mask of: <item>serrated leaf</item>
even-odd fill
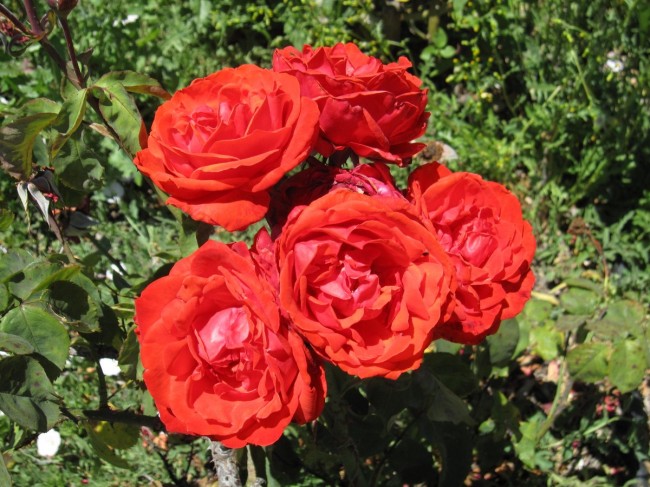
[[[78,128],[83,120],[85,114],[88,89],[82,89],[77,91],[74,95],[65,101],[56,119],[53,123],[53,126],[59,133],[50,148],[50,158],[54,159],[62,147],[71,136]]]
[[[487,342],[490,350],[490,359],[493,365],[504,366],[508,364],[513,357],[515,351],[520,338],[519,333],[519,326],[516,319],[510,319],[502,322],[496,334],[492,335],[487,338]]]
[[[433,401],[427,412],[428,419],[438,422],[449,422],[455,424],[463,423],[469,425],[475,423],[470,416],[466,403],[449,389],[444,384],[434,377],[431,386],[430,396]]]
[[[143,370],[140,360],[139,343],[135,331],[135,325],[128,333],[126,338],[123,343],[118,358],[118,363],[123,373],[127,379],[134,380],[142,380],[142,374]]]
[[[4,332],[0,332],[0,349],[18,355],[27,355],[34,352],[34,348],[29,341],[22,337]]]
[[[617,387],[621,393],[626,393],[635,390],[641,383],[645,377],[646,361],[645,352],[641,342],[638,340],[622,340],[616,343],[610,359],[609,370],[609,377],[613,385]]]
[[[423,484],[432,479],[435,474],[433,466],[433,456],[421,442],[407,437],[398,442],[389,457],[390,466],[399,473],[400,479],[405,485]]]
[[[576,288],[569,288],[567,292],[562,295],[560,299],[562,305],[566,312],[575,315],[593,315],[597,308],[601,298],[594,292],[588,289]]]
[[[5,282],[13,276],[21,272],[28,265],[34,262],[34,257],[28,252],[22,249],[10,249],[0,260],[0,281]]]
[[[16,179],[23,181],[28,179],[32,172],[32,159],[34,143],[36,138],[42,130],[51,124],[57,115],[53,113],[38,113],[20,118],[0,128],[0,167],[11,176]]]
[[[99,330],[99,319],[100,311],[99,307],[84,289],[76,283],[65,280],[60,280],[51,283],[49,287],[48,302],[53,312],[68,324],[77,330],[85,333],[94,332]]]
[[[0,312],[5,310],[8,307],[10,298],[9,293],[5,284],[1,283],[0,284]]]
[[[3,379],[0,383],[0,408],[11,420],[28,429],[38,431],[46,431],[52,427],[58,418],[59,414],[58,406],[51,400],[55,398],[53,394],[53,388],[43,367],[34,359],[24,356],[15,356],[0,360],[0,375]]]
[[[610,349],[608,345],[604,343],[583,343],[568,352],[567,357],[567,363],[570,373],[575,380],[591,383],[597,382],[604,379],[608,372],[608,357]]]
[[[590,315],[578,315],[564,314],[559,316],[556,322],[556,328],[561,331],[567,332],[577,330],[581,326],[586,323]]]
[[[15,296],[24,301],[34,296],[41,291],[45,289],[53,282],[62,279],[69,279],[79,272],[79,268],[75,266],[70,266],[60,267],[60,265],[42,261],[35,261],[26,266],[19,272],[13,275],[8,281],[8,287],[10,292]]]
[[[90,442],[98,456],[109,463],[118,467],[127,469],[131,468],[130,464],[124,459],[116,454],[111,447],[109,447],[95,431],[92,423],[85,422],[83,425],[88,435]]]
[[[146,143],[146,130],[140,114],[134,100],[120,83],[113,81],[104,83],[101,87],[95,87],[94,91],[99,93],[99,105],[100,111],[109,125],[119,137],[121,143],[131,157],[141,149],[141,144]]]
[[[428,368],[434,376],[457,395],[463,397],[468,395],[478,387],[478,381],[468,364],[463,361],[459,356],[447,353],[438,352],[425,355],[422,367]]]
[[[19,108],[19,116],[23,117],[31,115],[45,113],[58,114],[61,108],[60,104],[52,100],[45,98],[36,98],[28,101]]]
[[[0,485],[8,487],[12,487],[12,482],[3,458],[2,452],[0,449]]]
[[[166,100],[170,99],[171,95],[165,90],[162,87],[158,81],[148,76],[132,71],[115,71],[103,75],[95,84],[95,86],[102,87],[106,87],[115,82],[121,84],[128,92],[153,95]]]
[[[8,230],[11,226],[15,218],[14,213],[9,210],[4,208],[0,208],[0,231],[4,231]]]
[[[530,333],[531,347],[533,351],[545,360],[548,361],[552,360],[558,356],[559,352],[563,345],[564,341],[564,337],[562,333],[555,328],[553,323],[549,323],[542,326],[538,326],[531,329]]]
[[[472,452],[474,444],[472,433],[466,425],[455,425],[448,423],[434,423],[432,429],[433,433],[430,439],[432,445],[438,454],[442,468],[438,487],[456,487],[462,485],[466,477],[470,470],[472,462]]]
[[[61,182],[68,187],[78,191],[87,192],[95,190],[101,187],[104,172],[104,168],[97,159],[92,151],[88,150],[81,137],[75,137],[70,139],[53,162],[56,173]]]
[[[132,425],[118,422],[112,423],[105,421],[100,421],[91,423],[93,430],[102,441],[104,443],[112,449],[127,449],[137,444],[140,434],[140,428],[136,425]]]
[[[645,308],[641,303],[631,300],[618,300],[611,303],[608,307],[604,320],[616,326],[624,332],[628,332],[638,336],[642,333],[642,329],[641,325],[645,317]]]
[[[69,352],[70,340],[65,327],[55,318],[44,310],[33,305],[22,305],[9,311],[0,322],[0,331],[21,337],[30,343],[36,353],[48,360],[59,369],[63,369]]]

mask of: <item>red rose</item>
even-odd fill
[[[500,184],[483,180],[479,175],[463,172],[453,173],[436,163],[420,167],[410,175],[409,186],[411,198],[431,220],[436,230],[440,243],[449,255],[455,267],[458,284],[456,292],[456,305],[452,319],[435,329],[436,337],[460,343],[476,344],[486,336],[496,332],[501,320],[511,318],[520,312],[529,298],[534,282],[534,276],[530,268],[536,246],[531,226],[523,219],[520,204],[516,197]]]
[[[435,327],[450,314],[451,292],[453,288],[453,268],[430,228],[423,223],[405,199],[362,194],[345,189],[337,189],[291,213],[276,244],[277,259],[280,264],[280,302],[296,329],[305,337],[317,352],[347,372],[361,377],[382,376],[395,379],[404,371],[415,369],[420,365],[424,351],[431,341]]]
[[[395,183],[387,165],[381,163],[365,164],[359,165],[349,170],[325,165],[314,159],[311,166],[295,174],[277,186],[272,191],[272,203],[266,217],[271,226],[273,235],[278,236],[289,214],[294,208],[307,205],[336,188],[346,188],[363,194],[389,196],[399,198],[403,198],[402,194],[395,188]]]
[[[134,162],[139,169],[171,196],[166,202],[186,211],[194,219],[225,227],[229,231],[241,229],[264,217],[269,204],[268,189],[280,180],[284,174],[304,160],[312,151],[317,133],[318,108],[312,100],[300,96],[300,88],[295,78],[251,65],[245,65],[235,69],[224,69],[205,78],[195,80],[190,86],[179,91],[157,110],[148,141],[148,147],[137,154]]]
[[[265,248],[271,241],[266,233],[259,235],[251,253],[242,242],[229,246],[210,240],[189,257],[178,262],[168,275],[150,284],[136,301],[136,315],[145,382],[156,403],[162,420],[169,431],[211,437],[234,449],[249,444],[268,445],[276,441],[292,419],[301,423],[315,419],[323,408],[326,386],[324,373],[298,335],[281,322],[276,290],[271,284],[272,267],[264,264],[267,255],[274,255]]]
[[[316,149],[327,157],[335,151],[350,148],[359,156],[404,164],[408,163],[411,157],[423,148],[425,144],[411,143],[424,133],[429,113],[425,112],[428,91],[420,89],[421,81],[406,71],[412,64],[402,56],[398,62],[385,65],[376,58],[363,54],[355,44],[350,43],[314,49],[305,45],[302,52],[290,47],[275,51],[273,65],[274,71],[290,73],[299,79],[303,95],[313,98],[319,105],[321,135]]]

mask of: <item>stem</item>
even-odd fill
[[[20,31],[25,34],[31,34],[31,32],[12,12],[4,5],[0,2],[0,13],[5,17]]]
[[[103,421],[120,423],[139,426],[144,426],[149,428],[154,431],[165,431],[165,428],[158,416],[149,416],[138,414],[128,411],[118,411],[106,408],[107,409],[95,410],[84,410],[80,413],[87,419],[95,421]]]
[[[241,481],[239,478],[237,463],[235,459],[236,450],[227,448],[217,441],[211,441],[209,448],[211,452],[219,487],[242,487]]]
[[[29,20],[31,26],[31,30],[34,35],[39,36],[44,33],[34,6],[32,0],[23,0],[23,4]]]
[[[79,66],[69,26],[67,19],[64,15],[59,15],[59,21],[62,28],[68,52],[73,69],[79,85],[82,89],[86,87],[85,81],[81,72]]]

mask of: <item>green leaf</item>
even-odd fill
[[[4,231],[8,230],[11,226],[15,218],[15,216],[13,212],[9,210],[4,208],[0,208],[0,231]]]
[[[0,331],[9,334],[15,335],[23,338],[31,344],[35,352],[51,362],[59,369],[63,369],[69,352],[70,339],[64,326],[54,317],[42,309],[32,305],[21,305],[20,307],[13,309],[6,314],[0,323]]]
[[[124,459],[116,454],[111,447],[106,444],[98,433],[94,429],[94,425],[88,422],[84,422],[83,426],[88,435],[90,442],[98,456],[109,463],[118,467],[127,469],[131,468],[130,464]]]
[[[519,331],[519,326],[516,319],[510,319],[502,322],[496,334],[489,336],[487,339],[490,351],[490,359],[493,365],[502,366],[506,366],[512,359],[520,338]]]
[[[140,114],[134,100],[120,83],[113,81],[107,81],[102,87],[95,87],[94,92],[98,94],[100,111],[109,125],[119,137],[121,143],[130,156],[134,156],[141,148],[141,144],[146,140],[146,130]]]
[[[48,298],[48,302],[53,312],[69,325],[82,332],[94,332],[99,330],[99,323],[100,309],[98,305],[82,287],[74,282],[70,281],[60,280],[52,283],[49,288]]]
[[[143,368],[140,360],[139,345],[135,331],[135,325],[129,331],[120,351],[118,358],[118,363],[125,377],[131,380],[142,380],[142,376]]]
[[[34,348],[29,341],[20,336],[10,334],[2,332],[0,332],[0,349],[4,350],[11,353],[19,355],[26,355],[30,354],[34,352]]]
[[[15,275],[24,270],[24,268],[34,262],[34,257],[28,252],[22,249],[10,249],[0,261],[0,281],[5,282]]]
[[[466,403],[449,389],[444,384],[434,377],[430,390],[430,395],[432,403],[427,412],[427,416],[433,421],[440,422],[450,422],[454,424],[464,423],[470,425],[474,422],[470,416]]]
[[[7,487],[11,487],[12,486],[12,482],[5,464],[4,461],[3,454],[2,456],[2,451],[0,449],[0,485]]]
[[[645,318],[645,308],[641,303],[631,300],[618,300],[611,303],[608,307],[607,312],[603,320],[607,329],[613,328],[618,331],[617,336],[629,333],[639,337],[642,333],[642,324]]]
[[[98,189],[102,186],[102,181],[104,173],[104,168],[95,156],[93,152],[87,149],[81,137],[75,137],[69,140],[69,141],[54,160],[53,164],[60,182],[66,186],[77,191],[88,192]]]
[[[0,312],[5,310],[8,307],[10,298],[9,293],[5,284],[1,283],[0,283]]]
[[[113,83],[121,84],[128,92],[153,95],[166,100],[170,99],[171,95],[165,90],[161,86],[158,81],[148,76],[132,71],[115,71],[103,75],[95,84],[95,86],[104,88],[109,86]]]
[[[45,289],[53,282],[62,279],[68,279],[79,272],[79,268],[75,266],[67,266],[62,268],[58,265],[43,261],[36,261],[27,266],[20,272],[13,275],[8,282],[9,291],[15,296],[24,301]]]
[[[593,315],[597,308],[601,298],[594,292],[588,289],[576,288],[569,288],[568,291],[561,296],[560,300],[563,307],[567,313],[577,315]]]
[[[32,157],[35,140],[40,132],[51,124],[57,115],[53,113],[37,113],[16,120],[0,128],[0,167],[15,179],[23,181],[28,179],[32,172]]]
[[[564,342],[564,335],[554,327],[552,322],[545,325],[532,328],[530,332],[531,344],[532,350],[546,361],[552,360],[558,356],[559,352],[562,347]]]
[[[457,395],[463,397],[467,396],[478,387],[478,381],[468,364],[463,361],[459,356],[440,352],[426,354],[422,366],[428,368],[434,376]]]
[[[51,159],[55,158],[61,148],[71,136],[78,128],[83,120],[85,114],[88,92],[87,88],[76,91],[74,95],[65,101],[56,119],[52,125],[59,133],[50,148]]]
[[[136,445],[140,436],[140,428],[136,425],[131,425],[117,422],[113,423],[106,421],[99,421],[92,423],[93,431],[104,444],[113,449],[127,449]]]
[[[432,435],[430,439],[433,448],[437,451],[442,468],[438,487],[456,487],[462,485],[470,470],[472,462],[472,454],[474,443],[472,434],[469,428],[465,425],[453,425],[449,423],[436,423],[432,424]]]
[[[608,345],[604,343],[584,343],[567,352],[567,364],[570,372],[575,380],[591,383],[597,382],[604,379],[608,372],[608,356],[610,349]]]
[[[53,388],[43,367],[34,359],[24,356],[15,356],[0,360],[0,375],[3,379],[0,383],[0,408],[11,420],[28,429],[38,431],[48,431],[58,419],[59,413],[58,406],[52,401],[55,397],[53,393]]]
[[[615,345],[611,357],[609,367],[609,377],[614,386],[616,387],[623,393],[631,392],[637,388],[643,380],[645,376],[646,361],[645,352],[642,343],[638,340],[622,340]]]
[[[411,438],[406,437],[397,443],[395,447],[391,452],[388,460],[391,467],[399,473],[401,482],[408,485],[421,484],[425,484],[435,476],[435,472],[433,466],[433,456],[428,452],[426,447],[420,442]]]

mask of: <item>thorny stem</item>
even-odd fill
[[[130,411],[119,411],[106,408],[99,410],[83,410],[79,413],[86,419],[96,421],[104,421],[114,423],[120,423],[138,426],[142,426],[147,427],[154,431],[165,431],[165,427],[157,416],[148,416],[134,413]],[[80,419],[71,411],[65,408],[61,408],[64,415],[76,422]]]
[[[242,487],[241,481],[239,477],[237,463],[235,459],[236,450],[228,448],[217,441],[211,441],[209,449],[211,452],[219,487]]]

